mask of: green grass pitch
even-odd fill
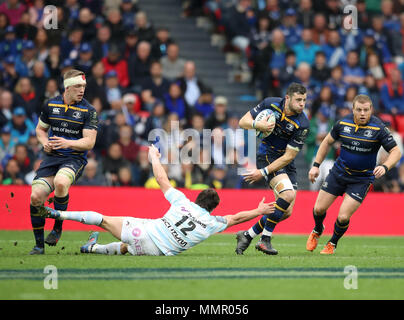
[[[62,238],[56,247],[46,247],[46,256],[29,256],[28,253],[33,246],[33,236],[31,231],[0,231],[0,299],[125,299],[148,300],[210,300],[223,299],[227,300],[318,299],[404,299],[404,237],[345,237],[341,239],[336,254],[332,256],[323,256],[318,253],[329,236],[322,237],[319,248],[313,253],[305,251],[306,236],[295,236],[278,235],[274,237],[273,244],[279,251],[278,256],[267,256],[255,250],[255,240],[243,256],[237,256],[234,252],[236,240],[234,234],[218,234],[183,254],[171,257],[121,256],[109,256],[79,253],[79,247],[87,240],[88,232],[64,232]],[[44,268],[49,265],[56,266],[58,275],[57,289],[45,289],[45,277]],[[344,273],[344,268],[351,265],[356,267],[358,272],[357,289],[345,289],[344,283],[353,284],[350,273]],[[99,239],[100,244],[115,241],[113,237],[103,231]]]

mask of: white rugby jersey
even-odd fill
[[[192,247],[206,239],[213,234],[225,230],[227,226],[227,220],[221,216],[213,216],[206,210],[191,201],[181,192],[171,187],[164,195],[171,205],[170,208],[162,218],[149,221],[147,225],[147,231],[150,237],[159,249],[166,255],[175,255]]]

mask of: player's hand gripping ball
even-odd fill
[[[273,112],[269,109],[265,109],[259,113],[255,119],[256,127],[255,125],[256,131],[256,135],[259,139],[263,139],[269,136],[272,132],[275,127],[276,117],[275,118],[275,113]],[[272,126],[272,128],[268,130],[268,125]],[[264,125],[266,126],[262,126],[262,123],[266,124]]]

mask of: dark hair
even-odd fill
[[[205,209],[209,212],[212,212],[218,205],[220,201],[220,199],[215,189],[210,188],[205,190],[204,190],[199,193],[196,200],[195,201],[196,204]]]
[[[287,89],[286,94],[287,95],[290,97],[292,97],[292,95],[296,93],[301,94],[305,94],[307,91],[306,87],[301,84],[294,82],[290,84]]]

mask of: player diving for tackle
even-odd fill
[[[274,213],[274,203],[264,203],[265,198],[261,201],[256,209],[239,212],[233,215],[219,216],[210,215],[212,211],[216,208],[220,200],[217,192],[213,189],[202,190],[199,194],[195,202],[191,202],[183,193],[172,187],[165,171],[160,162],[160,154],[157,148],[152,145],[149,149],[149,158],[151,162],[154,175],[165,197],[171,204],[170,208],[161,219],[143,219],[131,217],[113,217],[90,211],[60,211],[45,207],[41,207],[40,212],[43,217],[52,218],[58,221],[67,220],[72,220],[91,225],[96,225],[109,232],[120,241],[104,245],[97,243],[99,233],[95,232],[91,234],[87,243],[80,248],[81,253],[124,254],[128,252],[133,255],[176,255],[198,244],[215,233],[220,232],[231,226],[250,220],[260,215]]]
[[[386,172],[397,164],[401,157],[401,153],[389,130],[380,119],[373,115],[373,107],[371,99],[365,95],[357,95],[353,101],[353,113],[336,122],[331,130],[321,143],[317,152],[313,166],[309,171],[308,178],[313,183],[319,174],[319,168],[333,144],[337,140],[341,142],[341,152],[329,173],[320,190],[313,210],[313,215],[315,226],[306,243],[306,249],[311,252],[317,247],[319,238],[324,230],[323,222],[326,216],[326,212],[338,196],[345,194],[344,199],[340,207],[337,219],[334,225],[333,235],[320,254],[334,254],[338,241],[348,229],[350,218],[359,207],[365,198],[367,193],[375,178],[381,178]],[[376,165],[377,154],[381,146],[390,154],[383,164]]]
[[[256,249],[270,255],[275,255],[279,252],[272,247],[271,240],[272,233],[277,224],[291,215],[295,200],[297,187],[296,170],[294,163],[294,159],[302,148],[309,131],[309,122],[304,112],[307,94],[305,86],[293,82],[287,89],[285,98],[271,97],[266,98],[242,117],[239,124],[242,129],[257,129],[262,132],[269,132],[273,129],[272,133],[261,141],[257,155],[257,169],[244,174],[245,181],[252,183],[264,178],[273,190],[276,198],[275,211],[268,215],[263,216],[256,224],[246,231],[238,231],[237,240],[236,254],[242,254],[247,249],[253,238],[262,232],[261,238],[256,245]],[[265,109],[270,109],[275,113],[276,123],[269,124],[266,120],[254,121],[258,114]]]

